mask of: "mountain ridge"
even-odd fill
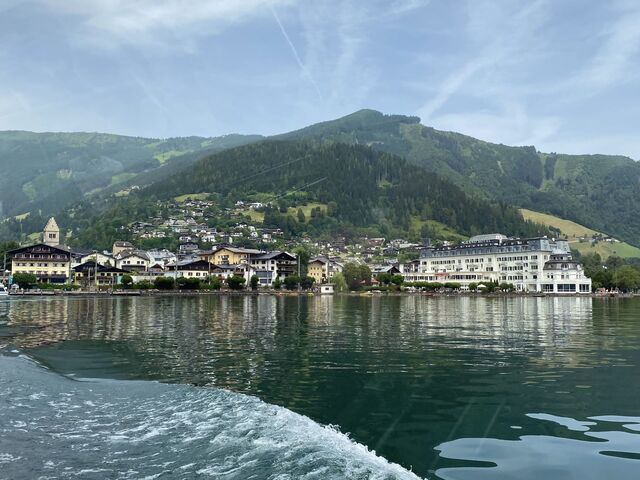
[[[362,109],[351,114],[270,137],[231,134],[211,139],[203,137],[179,137],[163,140],[95,133],[60,134],[19,131],[0,132],[0,168],[7,155],[4,139],[6,132],[37,135],[70,136],[71,140],[59,148],[73,150],[75,136],[124,142],[123,150],[112,155],[84,158],[90,169],[95,168],[102,176],[96,189],[89,188],[95,180],[61,168],[37,173],[33,178],[14,178],[0,190],[22,199],[22,204],[9,206],[0,194],[7,215],[18,215],[35,208],[43,214],[57,213],[88,194],[97,192],[108,196],[132,185],[146,186],[180,172],[201,158],[226,149],[257,142],[286,140],[325,144],[363,145],[404,158],[410,163],[432,172],[452,182],[473,196],[556,215],[612,235],[635,245],[640,245],[640,222],[634,213],[640,204],[640,164],[631,158],[619,155],[592,154],[578,155],[539,152],[534,146],[512,146],[482,141],[461,133],[439,130],[421,124],[418,116],[388,115],[372,109]],[[71,154],[61,162],[79,163]],[[130,165],[119,161],[118,154],[131,161]],[[44,193],[40,198],[29,198],[40,193],[40,187]],[[66,181],[70,175],[74,176],[75,183]],[[54,175],[53,181],[41,181]],[[142,150],[143,156],[134,158]],[[111,182],[104,182],[108,174]]]

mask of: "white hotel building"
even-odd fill
[[[477,235],[466,241],[454,246],[429,247],[422,250],[419,260],[403,266],[403,275],[407,282],[421,281],[428,282],[456,282],[465,287],[472,283],[481,284],[489,281],[513,284],[518,291],[531,292],[587,294],[591,292],[591,279],[585,276],[581,265],[572,259],[568,242],[544,237],[528,239],[509,238],[501,234]]]

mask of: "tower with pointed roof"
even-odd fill
[[[58,226],[54,217],[51,217],[48,221],[44,229],[43,238],[43,243],[50,246],[58,246],[60,243],[60,230]]]

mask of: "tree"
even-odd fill
[[[300,279],[301,278],[296,275],[290,275],[284,278],[284,285],[287,290],[293,290],[297,289],[299,282],[300,284]]]
[[[280,290],[282,285],[282,280],[281,282],[280,277],[276,277],[276,278],[273,283],[273,288],[277,290]]]
[[[299,265],[299,269],[298,271],[301,277],[303,277],[307,275],[308,266],[309,260],[311,256],[310,252],[304,247],[299,247],[294,250],[294,252],[297,256],[297,260]]]
[[[125,289],[130,289],[133,284],[133,279],[131,275],[125,274],[122,277],[121,282]]]
[[[401,286],[404,282],[404,277],[400,274],[396,274],[392,276],[391,281],[394,285]]]
[[[308,276],[305,276],[300,279],[300,285],[303,290],[308,290],[312,288],[315,281],[316,280],[312,277]]]
[[[169,290],[173,289],[175,285],[175,280],[171,277],[166,277],[160,276],[162,277],[157,277],[154,281],[154,285],[156,289],[163,290]]]
[[[209,284],[212,290],[220,290],[222,285],[222,283],[219,277],[215,276],[209,278]]]
[[[478,284],[475,282],[470,282],[468,286],[470,291],[476,291],[478,287]]]
[[[228,286],[231,290],[240,290],[244,288],[246,281],[246,279],[242,276],[237,275],[233,275],[233,276],[226,278],[226,282]]]
[[[331,281],[334,285],[335,291],[338,292],[343,292],[347,290],[348,288],[344,275],[340,272],[334,274],[331,280]]]
[[[304,213],[302,209],[300,208],[298,208],[297,213],[297,219],[299,223],[303,224],[306,222],[306,218]]]
[[[29,288],[37,283],[37,278],[34,274],[28,273],[17,273],[13,275],[13,283],[17,283],[20,288],[25,289]]]
[[[19,244],[14,241],[10,241],[6,242],[0,242],[0,262],[4,262],[5,257],[6,253],[12,250],[19,248]],[[0,264],[0,271],[2,268],[6,269],[10,264],[10,260],[11,259],[7,258],[6,264]]]
[[[348,263],[344,265],[342,273],[349,289],[352,290],[359,290],[363,285],[367,285],[371,283],[371,271],[367,265],[360,265],[353,263]]]
[[[250,285],[252,290],[257,290],[259,283],[259,277],[255,274],[251,276],[250,281]]]
[[[196,290],[200,288],[200,283],[201,283],[199,278],[193,278],[179,277],[176,281],[177,285],[179,289],[190,290]]]
[[[629,265],[624,265],[617,269],[613,275],[613,281],[615,286],[621,290],[627,292],[634,291],[640,288],[640,271]]]

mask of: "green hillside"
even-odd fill
[[[570,243],[571,249],[579,251],[582,255],[598,253],[602,259],[606,259],[611,256],[616,256],[624,258],[640,258],[640,248],[631,245],[625,242],[605,241],[588,241],[594,236],[602,235],[602,233],[593,230],[571,221],[550,215],[525,209],[521,209],[524,218],[533,222],[548,226],[558,230]]]
[[[371,110],[363,110],[333,121],[325,122],[279,136],[285,139],[302,139],[318,142],[340,142],[369,145],[375,149],[400,155],[412,163],[437,173],[476,195],[499,200],[517,206],[545,212],[583,224],[593,229],[606,232],[640,247],[640,218],[636,215],[640,202],[640,164],[627,157],[600,155],[568,155],[539,153],[534,146],[514,147],[494,144],[456,133],[440,131],[421,125],[418,118],[395,115],[387,115]]]
[[[203,155],[258,140],[258,136],[231,135],[215,138],[190,137],[159,140],[97,133],[38,133],[19,131],[0,131],[0,218],[22,214],[33,211],[40,211],[44,214],[57,213],[83,197],[86,193],[95,193],[105,190],[115,191],[127,185],[139,184],[146,185],[192,163]]]
[[[545,228],[525,221],[517,210],[502,204],[467,195],[453,183],[414,165],[399,157],[362,146],[341,144],[321,145],[283,141],[266,141],[224,151],[204,158],[177,175],[158,182],[143,190],[105,204],[94,204],[75,209],[73,217],[61,218],[61,222],[79,229],[78,243],[86,245],[119,236],[118,227],[136,220],[153,217],[157,203],[207,191],[222,206],[257,197],[269,201],[274,205],[255,217],[253,221],[262,221],[264,226],[281,229],[289,236],[308,234],[313,237],[343,235],[349,236],[370,235],[459,238],[480,233],[503,231],[526,236],[550,233]],[[296,215],[299,208],[304,217]]]

